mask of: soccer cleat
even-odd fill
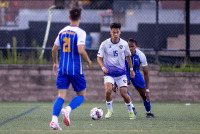
[[[70,125],[70,121],[69,114],[70,114],[68,110],[65,108],[64,107],[61,111],[61,112],[63,116],[63,121],[66,126],[69,126]]]
[[[133,112],[129,112],[130,121],[131,120],[135,120],[136,118],[135,114]]]
[[[108,119],[112,116],[113,112],[109,110],[108,110],[107,114],[105,116],[106,119]]]
[[[62,129],[59,125],[59,123],[53,122],[51,120],[50,124],[50,128],[54,130],[62,130]]]
[[[146,118],[157,118],[153,115],[155,114],[150,113],[146,113]]]
[[[137,113],[137,112],[135,108],[136,107],[132,107],[132,108],[135,116]]]

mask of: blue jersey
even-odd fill
[[[86,36],[86,32],[77,26],[71,26],[69,25],[61,30],[58,35],[55,41],[55,45],[61,46],[60,47],[60,57],[58,73],[70,75],[83,74],[82,61],[82,59],[79,53],[78,52],[78,45],[85,45]]]
[[[126,60],[127,75],[127,79],[130,81],[131,80],[135,88],[138,89],[138,87],[141,88],[145,88],[146,86],[146,85],[141,73],[140,72],[140,65],[145,66],[149,65],[147,63],[146,56],[138,49],[136,49],[135,55],[131,56],[132,63],[133,65],[133,69],[135,73],[135,77],[134,78],[130,78],[130,70],[127,62]]]

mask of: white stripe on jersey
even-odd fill
[[[73,76],[75,74],[74,63],[74,44],[72,47],[72,53],[73,65]],[[75,40],[75,36],[73,36],[73,43]]]
[[[142,66],[147,66],[148,65],[147,60],[145,55],[142,51],[137,48],[136,49],[136,55],[138,55]]]
[[[83,74],[82,65],[81,60],[81,56],[79,54],[80,64],[80,74]]]

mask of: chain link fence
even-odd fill
[[[146,55],[149,63],[155,63],[177,65],[185,63],[186,56],[186,5],[187,5],[186,1],[178,1],[144,0],[108,0],[79,0],[77,4],[83,8],[80,27],[87,32],[86,47],[89,56],[95,63],[96,59],[96,55],[101,42],[110,37],[110,30],[109,25],[113,22],[120,22],[122,25],[121,32],[122,30],[121,38],[126,40],[130,38],[136,38],[140,48]],[[22,1],[0,0],[1,8],[0,12],[1,16],[0,21],[0,64],[21,64],[19,63],[36,64],[40,63],[45,64],[52,63],[51,58],[51,49],[58,32],[70,22],[68,16],[69,8],[75,4],[74,0],[46,0],[41,1],[37,0],[31,1]],[[190,0],[189,5],[190,21],[189,30],[190,28],[189,61],[193,64],[200,64],[200,15],[200,1],[194,1]],[[44,53],[43,58],[40,59],[42,50]],[[50,9],[52,5],[57,7]],[[50,25],[48,31],[48,20]],[[48,37],[45,41],[45,35]]]

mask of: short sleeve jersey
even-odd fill
[[[128,44],[126,41],[120,38],[118,42],[117,43],[113,43],[111,40],[111,38],[105,40],[100,46],[97,56],[103,58],[104,67],[108,69],[108,74],[104,74],[106,75],[114,77],[118,77],[119,76],[124,75],[126,74],[125,57],[131,55]]]
[[[133,65],[133,69],[136,74],[139,73],[140,73],[140,64],[143,66],[147,66],[148,65],[146,57],[143,52],[138,49],[137,48],[134,56],[131,56],[132,63]],[[127,68],[129,68],[128,65],[127,60],[126,62]]]
[[[60,46],[60,59],[58,73],[60,73],[70,75],[83,74],[82,61],[82,59],[79,53],[78,52],[78,45],[85,45],[86,36],[86,32],[77,26],[69,26],[71,25],[67,26],[60,31],[54,43],[55,45]]]

